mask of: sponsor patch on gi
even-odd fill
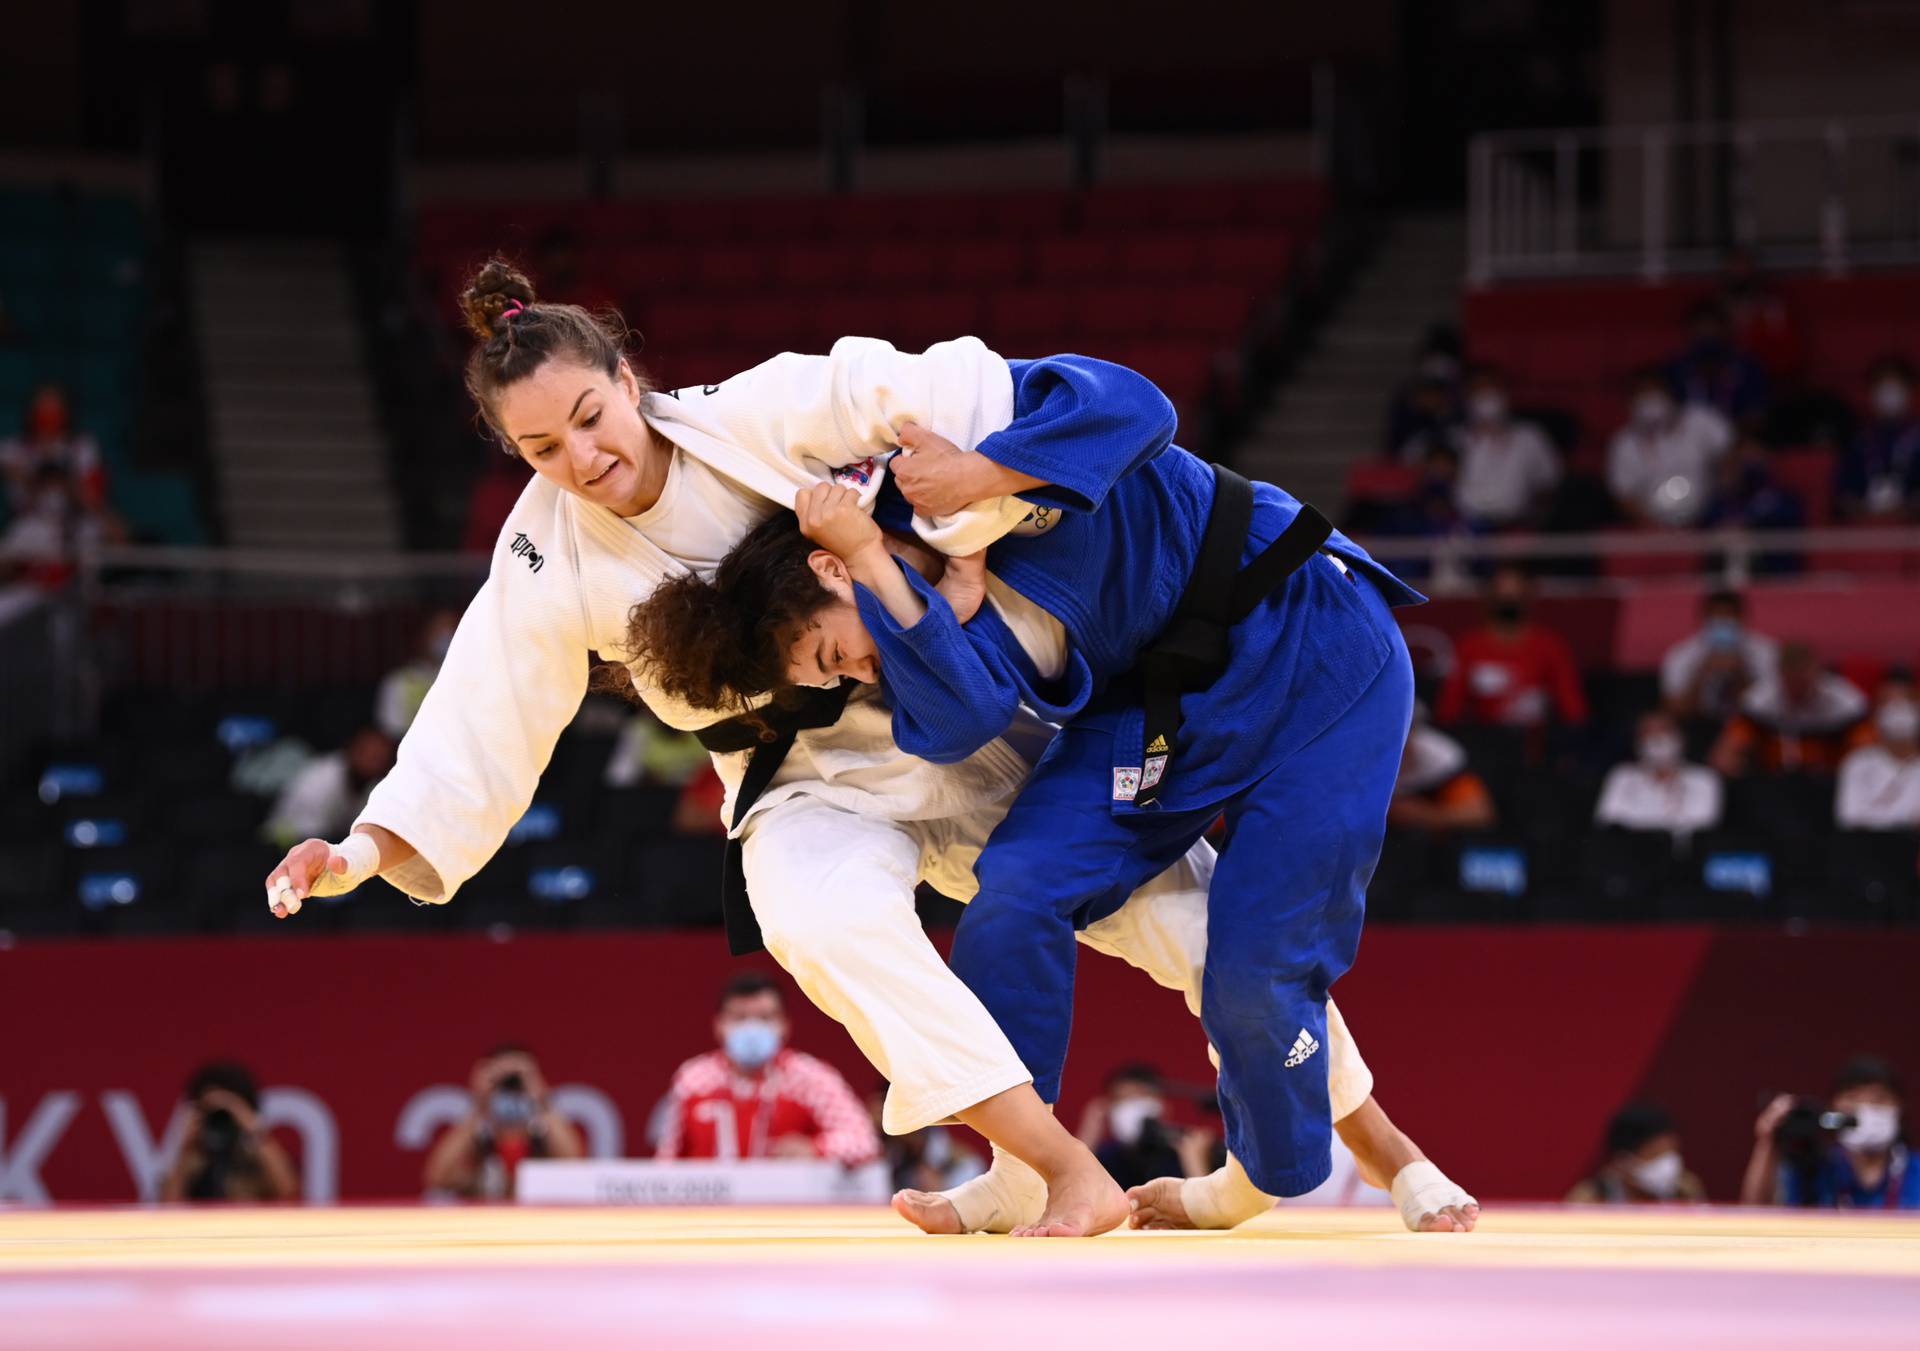
[[[1141,786],[1141,770],[1136,767],[1115,767],[1113,771],[1113,800],[1130,802],[1136,799]]]
[[[1163,778],[1168,759],[1166,754],[1147,756],[1140,787],[1144,790],[1156,786]]]

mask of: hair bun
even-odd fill
[[[536,303],[536,295],[531,281],[509,262],[496,256],[485,263],[471,279],[460,297],[461,310],[469,330],[484,342],[498,335],[503,329],[502,313],[516,301],[530,307]]]

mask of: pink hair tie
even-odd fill
[[[510,305],[501,312],[500,318],[503,323],[510,320],[515,316],[525,312],[526,308],[517,298],[511,301]]]

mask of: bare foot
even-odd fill
[[[1058,1174],[1050,1184],[1047,1207],[1036,1223],[1013,1229],[1013,1237],[1080,1237],[1097,1235],[1118,1227],[1129,1217],[1129,1204],[1125,1195],[1104,1169],[1088,1154],[1085,1166]]]
[[[1182,1179],[1166,1176],[1129,1189],[1127,1193],[1132,1209],[1129,1219],[1129,1226],[1136,1229],[1189,1229],[1195,1227],[1186,1209],[1182,1195]]]
[[[926,1233],[938,1235],[957,1235],[965,1232],[959,1217],[950,1199],[938,1193],[906,1188],[895,1193],[891,1199],[892,1208],[902,1217]]]
[[[1469,1203],[1462,1205],[1448,1205],[1435,1212],[1429,1212],[1421,1217],[1417,1232],[1472,1232],[1480,1215],[1479,1204]]]

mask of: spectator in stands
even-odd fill
[[[441,609],[433,612],[425,622],[413,659],[384,676],[376,692],[375,721],[381,731],[396,741],[405,735],[438,673],[458,624],[459,616],[454,610]]]
[[[1809,645],[1792,641],[1781,648],[1777,673],[1754,682],[1742,698],[1739,713],[1728,722],[1708,757],[1712,767],[1724,776],[1735,777],[1757,770],[1769,772],[1807,771],[1829,773],[1835,770],[1847,746],[1847,734],[1868,710],[1865,695],[1846,678],[1824,670]]]
[[[1914,368],[1901,357],[1884,357],[1874,363],[1869,375],[1869,406],[1858,432],[1837,466],[1835,488],[1837,512],[1847,520],[1891,523],[1920,520],[1920,416],[1913,404]]]
[[[1743,695],[1754,682],[1773,676],[1778,666],[1779,645],[1772,639],[1749,630],[1745,622],[1746,606],[1742,593],[1722,589],[1709,594],[1704,601],[1702,629],[1668,649],[1662,660],[1660,674],[1662,698],[1667,709],[1678,717],[1723,720],[1737,712]]]
[[[1428,330],[1419,352],[1415,373],[1396,395],[1389,412],[1386,446],[1389,454],[1408,462],[1418,463],[1430,446],[1447,440],[1462,418],[1462,350],[1458,332],[1451,325],[1437,325]]]
[[[1120,1066],[1107,1076],[1102,1094],[1089,1101],[1083,1113],[1079,1133],[1121,1187],[1141,1186],[1157,1177],[1192,1177],[1212,1171],[1206,1155],[1213,1141],[1210,1133],[1181,1128],[1167,1123],[1164,1081],[1158,1069],[1142,1062]]]
[[[45,461],[32,471],[27,488],[15,504],[16,513],[0,537],[0,581],[19,579],[50,592],[61,590],[74,575],[79,555],[88,549],[123,538],[116,521],[106,512],[88,508],[76,493],[73,479],[61,465]]]
[[[1562,725],[1583,725],[1588,718],[1588,707],[1571,651],[1563,637],[1531,620],[1532,581],[1524,570],[1509,563],[1496,570],[1488,591],[1488,624],[1461,636],[1456,645],[1455,662],[1438,698],[1436,714],[1440,724],[1463,722],[1541,729],[1555,716]]]
[[[1608,1123],[1605,1145],[1606,1157],[1594,1174],[1573,1186],[1565,1200],[1577,1204],[1647,1203],[1678,1200],[1698,1202],[1707,1199],[1703,1182],[1684,1167],[1680,1138],[1668,1112],[1652,1103],[1634,1103],[1618,1111]]]
[[[1666,831],[1679,840],[1698,832],[1716,829],[1722,816],[1722,785],[1719,776],[1705,766],[1684,763],[1684,741],[1677,721],[1666,712],[1649,712],[1637,723],[1636,758],[1613,767],[1607,775],[1595,811],[1595,826],[1640,831]]]
[[[1799,495],[1778,480],[1768,448],[1753,435],[1742,436],[1731,452],[1718,462],[1715,490],[1699,523],[1702,527],[1726,527],[1761,530],[1803,528],[1806,524],[1806,508]]]
[[[1914,1169],[1903,1135],[1904,1089],[1890,1063],[1876,1055],[1856,1055],[1841,1068],[1824,1110],[1839,1116],[1837,1123],[1822,1120],[1823,1106],[1785,1094],[1774,1098],[1755,1123],[1756,1142],[1742,1183],[1742,1203],[1867,1210],[1920,1209],[1920,1169]]]
[[[1687,347],[1667,366],[1668,383],[1686,406],[1710,408],[1731,424],[1752,429],[1765,414],[1769,396],[1768,379],[1759,364],[1734,343],[1728,311],[1718,300],[1707,299],[1694,304],[1688,315],[1690,338]]]
[[[825,1158],[853,1167],[880,1157],[880,1145],[869,1116],[844,1078],[825,1062],[785,1046],[788,1028],[781,988],[764,973],[748,972],[735,977],[722,991],[713,1027],[720,1048],[684,1062],[674,1074],[666,1131],[657,1153],[660,1158]]]
[[[1620,513],[1632,523],[1671,526],[1691,526],[1705,513],[1714,488],[1716,463],[1732,447],[1733,426],[1711,406],[1676,401],[1668,378],[1656,369],[1646,369],[1635,375],[1629,421],[1614,436],[1609,448],[1606,475],[1608,488]]]
[[[1492,829],[1497,819],[1493,798],[1485,782],[1469,767],[1467,752],[1456,740],[1428,724],[1423,706],[1417,706],[1388,812],[1389,827],[1437,832]]]
[[[1920,830],[1920,706],[1909,697],[1906,686],[1898,686],[1899,694],[1880,698],[1874,717],[1877,742],[1851,749],[1841,761],[1835,801],[1836,824],[1843,830]]]
[[[29,508],[43,485],[42,471],[49,467],[57,469],[70,482],[74,499],[82,509],[91,512],[103,511],[106,504],[106,477],[99,449],[93,437],[74,427],[69,399],[60,385],[47,384],[36,390],[29,401],[21,434],[0,443],[0,476],[4,478],[9,499],[16,516]]]
[[[395,743],[380,729],[368,726],[355,733],[343,750],[314,758],[291,779],[281,793],[262,829],[263,839],[281,849],[307,839],[335,839],[343,836],[361,811],[372,788],[393,766]]]
[[[161,1186],[161,1199],[168,1201],[266,1201],[295,1199],[300,1190],[295,1171],[287,1154],[262,1126],[259,1117],[259,1095],[252,1072],[239,1063],[222,1061],[206,1064],[194,1071],[185,1088],[185,1109],[190,1117],[183,1141]]]
[[[1802,329],[1790,306],[1761,271],[1750,251],[1738,248],[1728,255],[1721,293],[1733,346],[1756,361],[1771,384],[1796,384],[1804,367],[1805,345]]]
[[[1467,420],[1453,433],[1460,457],[1455,501],[1462,516],[1479,528],[1498,529],[1538,523],[1544,516],[1548,497],[1561,478],[1561,467],[1552,443],[1535,423],[1512,420],[1504,376],[1495,368],[1481,365],[1473,370],[1467,385]]]
[[[511,1199],[518,1163],[527,1158],[582,1158],[586,1150],[576,1127],[552,1107],[548,1085],[536,1059],[525,1047],[503,1044],[476,1062],[469,1077],[470,1099],[467,1115],[442,1135],[429,1153],[423,1177],[427,1193],[485,1200]]]

